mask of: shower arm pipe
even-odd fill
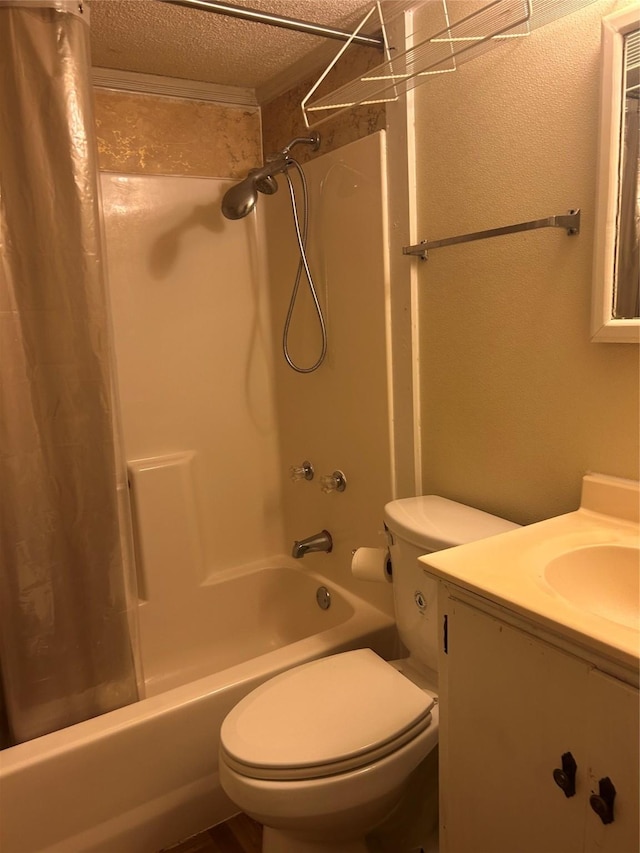
[[[564,215],[557,215],[507,226],[431,241],[423,241],[418,244],[403,247],[403,254],[421,257],[422,261],[428,259],[427,252],[431,249],[520,232],[549,227],[553,227],[566,229],[568,236],[580,234],[580,209],[573,209]]]
[[[300,144],[306,144],[312,146],[312,151],[318,151],[319,149],[321,140],[320,135],[317,131],[312,131],[306,136],[296,137],[289,142],[279,153],[279,155],[287,157],[292,148]]]
[[[351,39],[354,43],[383,50],[385,41],[380,37],[364,35],[353,36],[350,32],[298,19],[287,17],[213,0],[159,0],[174,5],[197,9],[226,16],[291,30],[312,35],[344,41]]]

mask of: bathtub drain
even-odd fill
[[[330,607],[331,603],[331,595],[328,589],[324,586],[320,586],[316,592],[316,600],[318,605],[321,609],[326,610]]]

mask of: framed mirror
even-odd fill
[[[640,342],[640,272],[639,268],[640,214],[639,122],[640,112],[640,16],[638,4],[603,18],[601,59],[602,63],[597,209],[596,214],[592,322],[592,340],[607,342]]]

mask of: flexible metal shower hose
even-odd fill
[[[299,373],[312,373],[324,362],[327,350],[327,338],[326,325],[306,255],[306,244],[308,228],[308,193],[306,179],[300,164],[294,159],[288,156],[288,165],[294,166],[297,171],[301,181],[303,196],[303,224],[301,230],[297,208],[294,188],[288,171],[284,172],[288,185],[292,208],[293,217],[300,257],[295,280],[284,325],[282,344],[284,357],[291,368]],[[305,273],[309,286],[320,328],[322,340],[321,351],[317,360],[310,367],[302,367],[295,363],[290,355],[288,347],[288,339],[292,316],[301,280],[303,268]]]

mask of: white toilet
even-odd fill
[[[220,778],[223,789],[238,807],[264,825],[263,853],[360,853],[367,850],[364,836],[388,817],[400,800],[412,773],[438,743],[437,666],[439,636],[435,582],[426,577],[417,559],[420,555],[504,532],[518,525],[438,496],[423,496],[392,501],[384,509],[393,569],[394,601],[398,630],[409,657],[388,663],[368,649],[345,652],[304,664],[276,676],[244,697],[227,716],[221,727]]]

